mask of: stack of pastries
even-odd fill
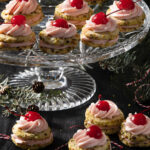
[[[92,125],[96,125],[100,127],[106,134],[112,134],[116,133],[120,131],[121,124],[124,119],[124,115],[122,111],[119,109],[115,103],[109,100],[100,100],[96,103],[92,103],[86,111],[85,116],[85,123],[84,121],[85,127],[88,127]]]
[[[32,48],[32,47],[35,43],[36,39],[35,34],[31,29],[31,27],[26,23],[26,19],[25,16],[21,15],[15,15],[17,16],[13,16],[10,23],[4,23],[1,25],[0,26],[0,49],[1,51],[10,50],[24,50]]]
[[[86,45],[94,47],[98,47],[103,48],[112,46],[118,42],[119,36],[119,32],[130,32],[139,29],[142,25],[145,19],[145,15],[141,7],[136,3],[131,0],[126,0],[114,1],[105,14],[103,11],[93,15],[93,11],[88,5],[88,3],[101,2],[101,0],[85,0],[65,0],[61,4],[57,5],[55,9],[54,16],[55,20],[49,21],[46,25],[46,29],[42,30],[39,34],[40,39],[39,46],[41,50],[47,53],[54,54],[65,54],[69,52],[75,48],[78,44],[80,40]],[[26,24],[32,26],[36,25],[41,22],[44,16],[41,7],[36,0],[11,0],[6,6],[6,8],[2,11],[1,15],[5,22],[9,24],[14,16],[19,15],[24,15],[26,18]],[[81,29],[80,37],[77,33],[77,29]],[[23,37],[24,35],[21,31],[19,36]],[[4,30],[0,25],[0,29]],[[3,32],[7,35],[8,33]],[[9,40],[9,42],[13,39]]]
[[[121,32],[129,32],[139,29],[143,24],[145,17],[145,15],[141,7],[137,4],[131,0],[122,0],[118,1],[115,1],[114,0],[113,5],[111,5],[107,11],[107,14],[114,12],[116,12],[110,15],[117,23],[120,31]]]
[[[57,6],[56,7],[54,15],[55,19],[62,18],[68,21],[68,22],[73,24],[76,25],[77,28],[80,29],[82,28],[86,21],[87,20],[88,20],[93,13],[93,11],[84,0],[65,0],[65,1]]]
[[[120,140],[126,145],[130,147],[150,147],[150,118],[142,113],[135,113],[134,115],[130,113],[127,118],[122,124],[121,130],[119,136]]]
[[[69,150],[89,150],[87,149],[94,150],[111,150],[110,142],[108,137],[104,134],[112,134],[117,133],[119,134],[119,138],[122,143],[129,147],[150,147],[150,118],[142,113],[135,113],[134,115],[130,113],[126,120],[124,120],[124,116],[122,112],[117,106],[115,103],[109,100],[100,100],[96,103],[92,103],[87,109],[85,115],[85,120],[84,124],[86,128],[82,130],[78,130],[70,140],[68,144]]]
[[[2,11],[1,16],[5,21],[6,22],[10,22],[10,20],[11,20],[13,16],[18,15],[24,15],[26,18],[26,23],[30,25],[30,26],[34,26],[41,22],[42,21],[44,16],[42,10],[41,6],[38,4],[37,0],[11,0],[6,6],[6,8]]]
[[[81,37],[81,41],[85,44],[94,47],[99,47],[103,48],[108,47],[113,45],[118,41],[119,35],[119,31],[118,27],[116,23],[111,17],[107,17],[103,12],[101,12],[94,15],[89,19],[91,20],[86,21],[86,23],[84,27],[82,28]]]
[[[67,53],[77,47],[79,40],[79,34],[77,32],[76,26],[70,23],[63,19],[58,19],[56,20],[48,21],[46,25],[46,29],[42,30],[39,34],[40,41],[39,46],[42,51],[52,54],[63,54]]]
[[[47,123],[45,119],[38,113],[36,112],[30,111],[26,113],[25,116],[21,116],[19,121],[18,119],[17,123],[13,126],[12,130],[13,134],[11,136],[12,140],[16,146],[21,148],[23,149],[27,149],[31,150],[43,148],[49,145],[53,142],[53,135],[50,128]]]
[[[79,130],[72,136],[74,137],[70,139],[68,145],[69,150],[90,150],[88,149],[93,150],[111,150],[111,146],[109,137],[105,135],[105,133],[101,131],[101,130],[98,126],[94,125],[93,125],[86,129],[80,130]]]

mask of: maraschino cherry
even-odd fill
[[[133,123],[137,125],[145,125],[147,122],[146,118],[143,113],[136,113],[138,114],[134,114],[132,120]]]
[[[69,26],[66,20],[62,19],[57,19],[54,21],[52,21],[52,26],[54,26],[64,28],[69,28]]]
[[[99,110],[106,111],[108,112],[110,110],[110,106],[108,102],[104,100],[100,100],[96,106]]]
[[[95,125],[91,125],[93,126],[90,126],[87,130],[86,134],[91,137],[98,139],[100,139],[102,137],[102,133],[101,129],[97,126]]]
[[[36,121],[34,120],[42,119],[42,118],[39,113],[33,111],[29,111],[25,114],[24,118],[25,116],[25,120],[30,121]]]
[[[108,20],[106,14],[102,12],[100,12],[96,14],[92,17],[92,22],[93,22],[98,25],[101,24],[107,24]]]
[[[26,22],[26,17],[22,15],[17,15],[13,17],[12,16],[11,23],[11,24],[20,26],[25,24]]]
[[[120,2],[117,6],[121,11],[122,9],[125,10],[131,10],[135,8],[135,2],[134,4],[133,0],[120,0]]]
[[[81,9],[83,6],[83,0],[70,0],[70,4],[72,7],[76,7],[77,9]]]

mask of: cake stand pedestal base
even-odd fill
[[[96,90],[96,84],[93,78],[87,73],[77,68],[70,67],[62,68],[46,68],[34,67],[36,68],[32,68],[29,70],[24,70],[24,72],[19,72],[19,73],[12,76],[9,83],[11,86],[18,87],[23,87],[27,86],[32,88],[33,83],[36,81],[41,81],[44,83],[45,87],[44,93],[43,91],[42,94],[45,94],[45,98],[47,93],[51,90],[60,90],[62,95],[63,92],[64,97],[51,99],[44,100],[42,103],[40,102],[36,105],[40,106],[40,110],[43,111],[49,111],[60,110],[69,109],[80,105],[88,101],[94,94]]]

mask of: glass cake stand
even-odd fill
[[[95,62],[100,61],[114,57],[128,51],[134,47],[138,44],[144,39],[148,32],[150,27],[150,11],[148,7],[143,0],[137,2],[142,8],[145,13],[146,17],[143,26],[139,29],[133,32],[125,33],[120,33],[120,37],[118,42],[113,46],[106,48],[101,49],[99,48],[88,47],[80,42],[77,48],[71,52],[67,54],[63,55],[52,55],[44,53],[38,49],[38,42],[34,45],[33,49],[23,51],[15,52],[10,51],[0,52],[0,63],[13,65],[18,66],[26,66],[30,67],[30,69],[11,76],[9,84],[12,86],[17,87],[17,86],[24,87],[24,86],[31,87],[34,81],[41,81],[45,84],[45,89],[44,93],[46,97],[48,91],[53,90],[61,90],[61,94],[64,95],[60,97],[56,97],[52,99],[47,98],[43,101],[40,101],[36,103],[42,111],[47,111],[62,110],[72,108],[80,105],[88,101],[94,94],[96,90],[96,84],[93,78],[89,74],[84,71],[79,69],[78,66],[87,65]],[[53,19],[53,17],[55,6],[61,2],[60,0],[39,0],[41,6],[42,6],[45,18],[40,24],[33,28],[36,33],[38,40],[38,33],[45,27],[45,23],[49,20]],[[98,6],[93,7],[95,13],[101,11],[106,11],[109,5],[114,1],[108,0],[104,4],[102,9]],[[0,9],[3,10],[6,3],[3,2],[3,4],[0,4]],[[24,108],[31,104],[25,104],[23,101]],[[40,93],[36,95],[40,97]]]

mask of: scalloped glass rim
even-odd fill
[[[65,55],[51,55],[41,52],[38,48],[36,44],[35,43],[34,50],[28,50],[21,52],[11,52],[13,51],[0,52],[0,63],[22,66],[26,65],[31,66],[42,66],[46,67],[46,66],[50,67],[50,66],[54,67],[65,66],[74,66],[80,64],[85,64],[92,63],[106,59],[108,59],[116,56],[128,51],[134,47],[144,39],[148,32],[150,27],[150,11],[146,3],[142,0],[137,3],[142,7],[142,8],[145,13],[146,17],[143,26],[138,30],[125,34],[120,34],[119,42],[113,46],[112,47],[104,48],[104,49],[88,47],[83,44],[80,41],[78,49],[74,50],[70,53]],[[60,1],[58,0],[52,0],[50,1],[46,0],[39,3],[43,6],[42,7],[46,17],[45,18],[42,23],[37,26],[33,28],[37,34],[41,29],[43,29],[47,20],[52,18],[53,16],[53,12],[56,4],[60,3]],[[96,11],[94,12],[102,11],[106,10],[108,6],[112,3],[112,1],[108,1],[104,3],[103,8],[100,9],[99,7],[95,6],[94,10]],[[4,7],[3,5],[3,8],[1,7],[2,10]],[[51,5],[47,5],[50,4],[51,2]]]

